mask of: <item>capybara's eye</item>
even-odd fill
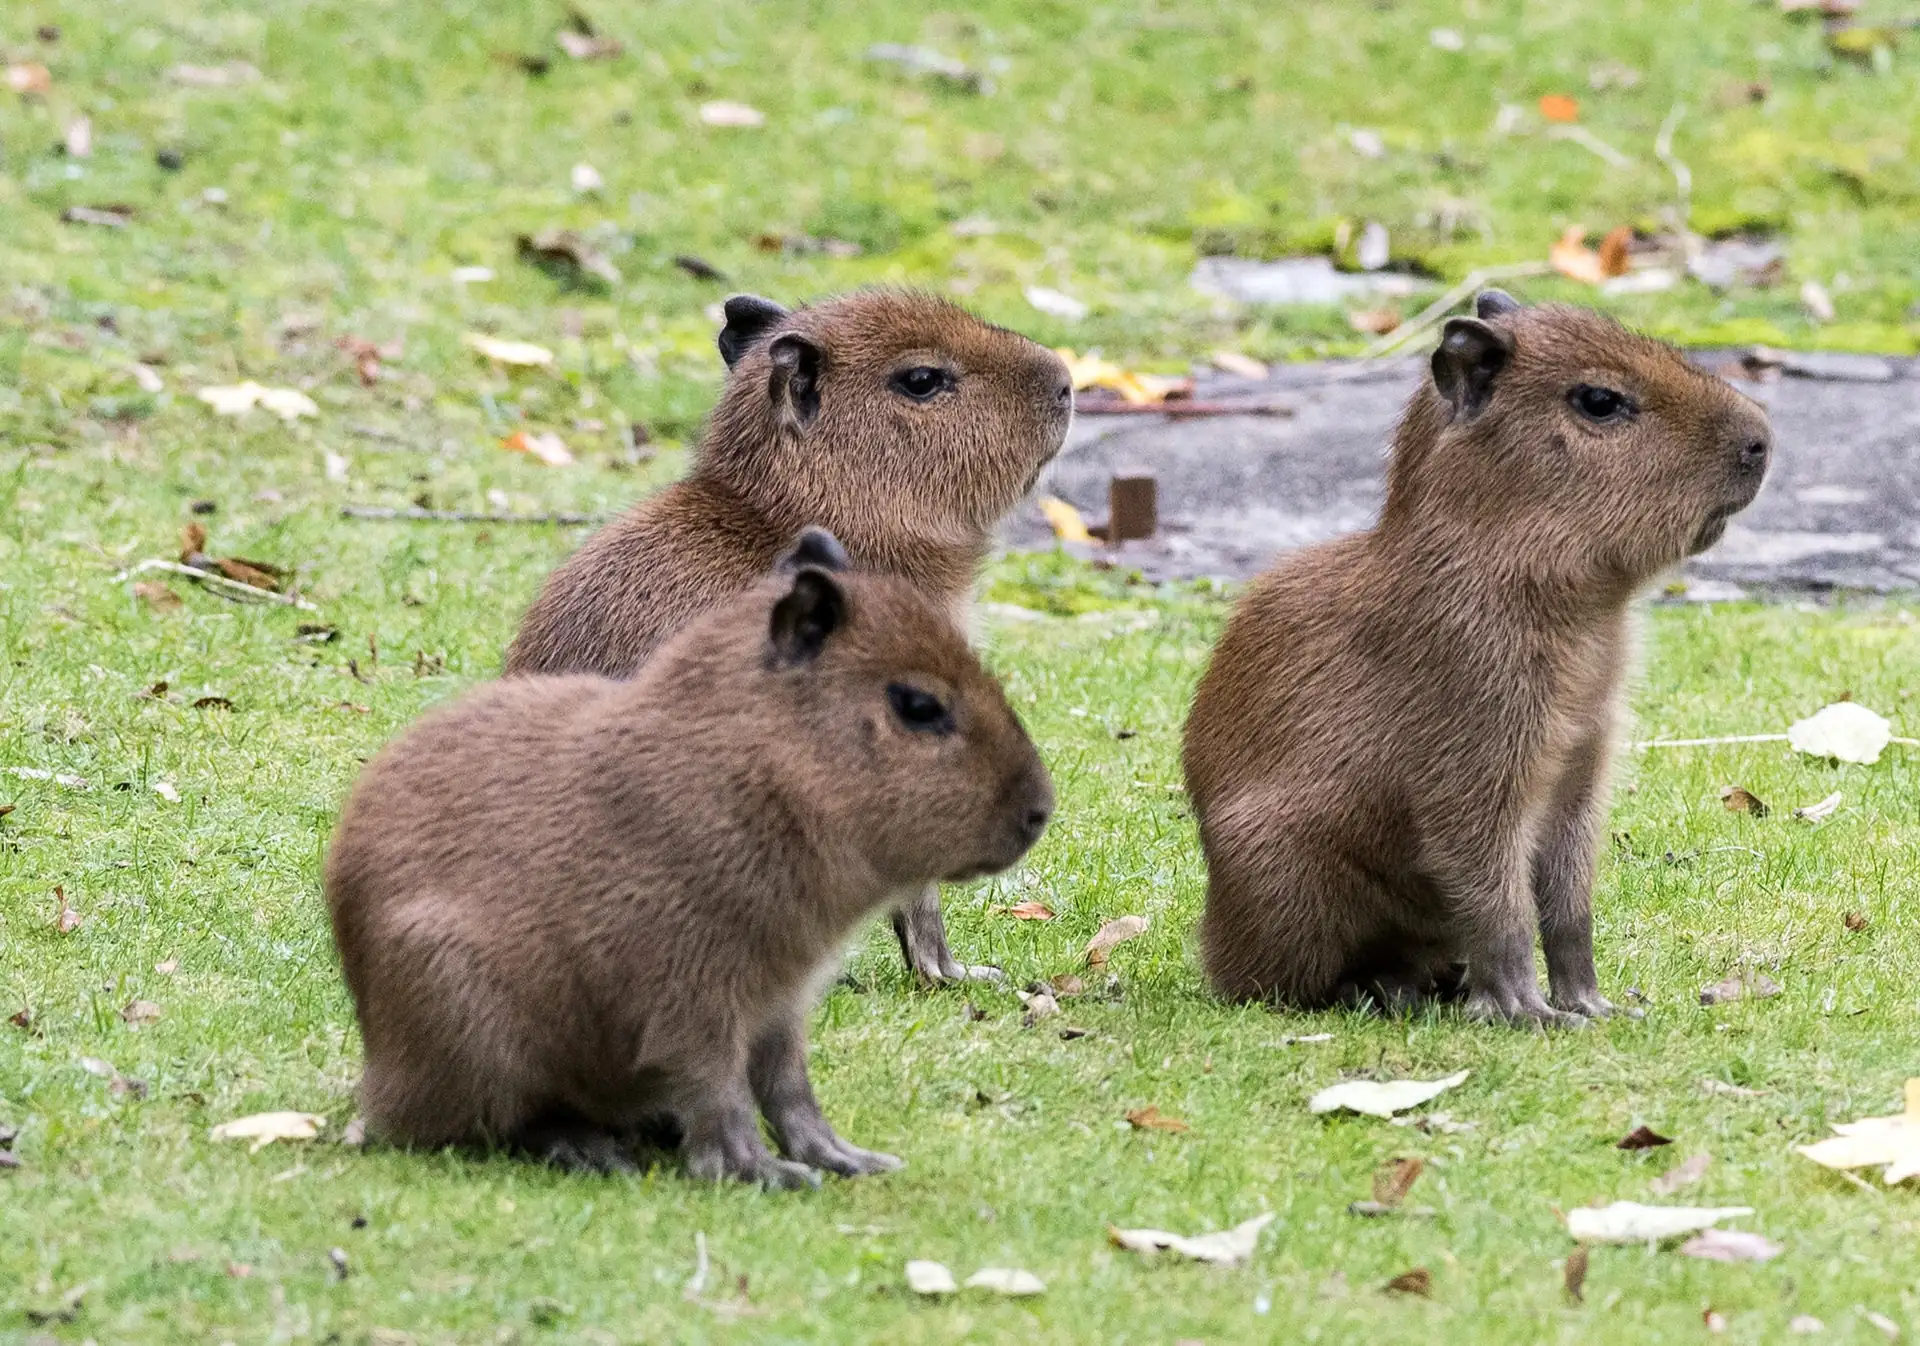
[[[896,717],[908,728],[917,731],[946,735],[954,732],[955,724],[949,707],[941,698],[920,688],[900,683],[892,683],[887,688],[889,704]]]
[[[1631,400],[1624,394],[1608,388],[1582,384],[1572,389],[1568,396],[1570,404],[1583,416],[1597,422],[1608,422],[1623,419],[1632,414],[1635,408]]]
[[[951,380],[946,371],[935,367],[919,366],[895,373],[889,382],[895,391],[919,401],[928,400],[950,385]]]

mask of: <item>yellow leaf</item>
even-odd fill
[[[550,350],[532,343],[500,339],[477,333],[467,333],[464,339],[469,346],[484,355],[503,364],[526,367],[550,365],[555,357]]]
[[[1066,501],[1050,496],[1043,496],[1038,503],[1040,509],[1060,541],[1087,544],[1095,541],[1078,510]]]
[[[250,1152],[257,1152],[266,1145],[278,1140],[310,1140],[316,1138],[326,1124],[324,1116],[292,1111],[281,1111],[250,1115],[212,1127],[211,1138],[215,1140],[253,1140]]]
[[[1606,277],[1601,255],[1585,245],[1585,230],[1576,226],[1567,229],[1559,241],[1550,249],[1549,260],[1555,271],[1572,279],[1593,285],[1599,285]]]

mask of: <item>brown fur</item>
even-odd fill
[[[628,677],[664,639],[695,616],[756,582],[799,528],[820,524],[842,540],[859,566],[904,577],[961,618],[994,526],[1026,493],[1063,443],[1071,414],[1072,382],[1061,360],[1032,341],[924,294],[877,289],[787,311],[769,301],[741,295],[727,301],[728,323],[718,340],[731,372],[685,480],[642,502],[593,536],[547,580],[507,654],[507,674],[586,672]],[[948,946],[936,887],[905,895],[893,921],[908,967],[930,981],[998,974],[958,964]],[[922,366],[952,374],[954,385],[918,402],[890,384],[894,376]]]
[[[1497,291],[1481,298],[1480,320],[1454,319],[1434,360],[1434,380],[1413,398],[1396,437],[1383,516],[1373,530],[1293,554],[1255,583],[1238,607],[1200,685],[1185,736],[1185,769],[1211,877],[1202,933],[1204,966],[1220,994],[1314,1007],[1365,997],[1399,1007],[1464,980],[1470,1014],[1569,1023],[1611,1011],[1596,986],[1589,902],[1621,684],[1631,655],[1630,600],[1648,579],[1712,542],[1760,488],[1771,439],[1762,409],[1670,348],[1584,310],[1555,306],[1522,309]],[[1638,414],[1602,424],[1576,411],[1571,390],[1582,384],[1628,393]],[[1553,1008],[1540,996],[1532,948],[1537,927],[1546,956]]]
[[[535,676],[486,685],[424,719],[366,767],[337,826],[325,867],[336,943],[365,1038],[364,1110],[376,1135],[415,1146],[495,1140],[580,1166],[627,1168],[619,1134],[657,1117],[677,1123],[691,1173],[795,1185],[817,1167],[852,1175],[899,1163],[844,1143],[820,1114],[805,1073],[804,1020],[813,994],[853,926],[907,884],[988,873],[1015,864],[1043,828],[1053,802],[1047,775],[1022,727],[945,613],[896,578],[832,573],[804,546],[795,565],[687,626],[631,681]],[[899,687],[923,689],[949,707],[951,722],[916,729],[896,704]],[[757,1102],[786,1159],[769,1155],[754,1119]]]

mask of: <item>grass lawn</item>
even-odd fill
[[[1834,1122],[1892,1110],[1919,1057],[1920,754],[1896,747],[1874,768],[1821,765],[1769,744],[1626,759],[1597,904],[1603,989],[1643,992],[1647,1017],[1551,1038],[1457,1022],[1274,1014],[1210,1001],[1191,947],[1204,881],[1177,779],[1178,726],[1225,602],[1198,590],[1156,592],[1052,558],[997,561],[986,597],[1055,615],[989,621],[986,642],[1061,787],[1060,819],[1019,875],[949,893],[955,949],[1027,981],[1079,971],[1091,989],[1031,1029],[1012,990],[918,992],[876,929],[815,1018],[814,1072],[829,1115],[852,1140],[905,1155],[903,1173],[794,1196],[694,1187],[668,1169],[636,1181],[574,1179],[503,1159],[210,1142],[213,1123],[279,1107],[350,1119],[359,1052],[317,888],[321,847],[355,766],[425,707],[494,672],[519,610],[576,531],[342,521],[341,504],[605,511],[674,476],[720,377],[707,307],[733,287],[794,299],[873,280],[928,284],[1041,338],[1173,366],[1224,344],[1275,358],[1355,348],[1344,314],[1219,311],[1185,282],[1202,250],[1280,255],[1372,218],[1435,272],[1540,256],[1565,226],[1651,219],[1673,193],[1649,146],[1676,99],[1700,228],[1765,225],[1783,238],[1793,275],[1829,285],[1838,321],[1815,328],[1786,287],[1618,299],[1623,316],[1672,334],[1912,350],[1920,285],[1920,87],[1910,41],[1877,67],[1832,59],[1817,32],[1756,3],[1142,5],[986,0],[963,12],[830,1],[592,6],[626,55],[576,64],[553,47],[561,6],[25,0],[0,14],[6,60],[49,67],[49,95],[0,102],[0,764],[80,776],[85,787],[0,773],[0,995],[31,1027],[0,1026],[0,1124],[19,1126],[17,1171],[0,1171],[0,1342],[962,1341],[1697,1340],[1711,1306],[1737,1341],[1782,1340],[1797,1313],[1823,1319],[1830,1339],[1882,1341],[1861,1307],[1920,1331],[1912,1193],[1859,1189],[1790,1153]],[[1656,610],[1636,706],[1641,737],[1772,731],[1846,692],[1920,735],[1920,609],[1904,601]],[[1786,1253],[1757,1267],[1597,1248],[1582,1305],[1562,1293],[1560,1207],[1649,1196],[1648,1179],[1699,1152],[1714,1164],[1679,1200],[1746,1205]],[[109,580],[129,562],[173,555],[189,519],[209,528],[209,552],[293,567],[317,612],[235,605],[181,583],[170,611]],[[1349,1073],[1433,1077],[1465,1068],[1448,1131],[1309,1116],[1305,1099]],[[1106,1224],[1199,1232],[1275,1213],[1251,1265],[1225,1271],[1111,1249]],[[907,1259],[1028,1268],[1048,1283],[1039,1299],[915,1300],[901,1282]],[[570,284],[515,259],[515,234],[560,224],[583,230],[622,272],[618,285]],[[931,43],[993,74],[987,97],[917,83],[860,55],[875,41]],[[317,418],[217,420],[193,390],[246,378],[308,390]],[[1575,93],[1586,127],[1636,160],[1619,170],[1530,122],[1496,135],[1499,107]],[[1369,1220],[1345,1212],[1392,1156],[1428,1161],[1408,1202],[1433,1215]],[[461,344],[474,330],[547,344],[554,366],[515,375]],[[1078,953],[1103,920],[1131,912],[1153,924],[1092,975]],[[1745,968],[1777,980],[1779,997],[1703,1010],[1699,990]],[[498,447],[515,429],[559,431],[580,461],[554,469]],[[1092,306],[1076,325],[1029,308],[1027,284],[1065,289]],[[235,62],[260,72],[227,89],[183,86],[169,71]],[[762,249],[762,233],[855,241],[859,257]],[[759,129],[705,127],[696,109],[712,99],[753,103]],[[126,228],[60,223],[64,208],[131,204]],[[392,343],[368,385],[338,339]],[[90,157],[50,154],[79,114],[92,118]],[[1152,1104],[1189,1132],[1133,1131],[1124,1114]],[[1379,1289],[1415,1266],[1432,1272],[1431,1300]],[[1774,806],[1762,820],[1720,806],[1733,782]],[[1633,1154],[1613,1142],[1645,1123],[1676,1144]],[[1838,790],[1843,804],[1817,827],[1790,812]],[[1031,898],[1058,919],[1020,922],[992,908]],[[697,254],[729,277],[701,282],[671,258]],[[700,1296],[685,1296],[701,1238],[712,1263]],[[1723,87],[1760,78],[1767,100],[1726,102]],[[596,196],[568,186],[581,161],[605,179]],[[33,1321],[84,1287],[73,1321]],[[1381,135],[1383,158],[1351,151],[1358,128]],[[115,1091],[83,1058],[146,1085]],[[545,76],[497,55],[549,54]],[[81,920],[60,932],[56,887]]]

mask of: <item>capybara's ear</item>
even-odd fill
[[[1490,400],[1495,380],[1509,363],[1513,349],[1512,337],[1500,329],[1474,318],[1453,318],[1446,323],[1440,344],[1432,356],[1432,374],[1436,389],[1452,406],[1455,420],[1472,419]]]
[[[1482,319],[1488,319],[1519,312],[1524,308],[1512,295],[1498,288],[1488,288],[1480,292],[1476,299],[1476,316]]]
[[[818,657],[829,639],[845,623],[846,597],[840,585],[829,571],[813,566],[800,568],[793,576],[791,589],[776,602],[771,615],[769,632],[773,664],[777,666],[792,667],[811,662]]]
[[[730,368],[777,322],[788,315],[788,310],[773,301],[754,295],[743,294],[729,297],[724,304],[726,323],[717,338],[717,345],[725,363]]]
[[[820,401],[818,385],[822,360],[821,350],[805,337],[795,333],[785,333],[775,339],[769,349],[772,370],[769,381],[769,396],[783,425],[794,433],[804,430],[818,414]]]
[[[851,560],[841,543],[830,531],[817,525],[807,527],[798,535],[789,551],[781,557],[776,566],[777,571],[787,574],[811,565],[832,572],[844,572],[852,568]]]

